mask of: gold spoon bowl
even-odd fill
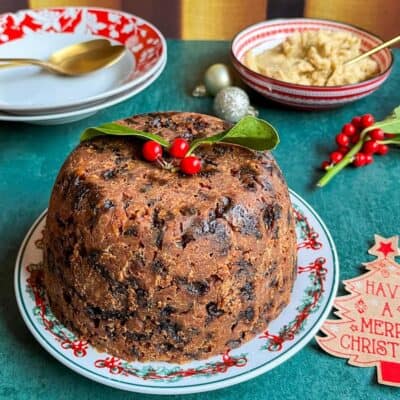
[[[6,62],[6,64],[0,64],[0,68],[19,67],[17,66],[30,65],[39,66],[52,73],[68,76],[77,76],[87,74],[103,68],[111,66],[120,60],[125,51],[125,47],[121,45],[112,45],[107,39],[96,39],[71,45],[54,52],[46,61],[37,59],[23,58],[0,58],[0,62]]]

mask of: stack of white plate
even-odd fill
[[[125,54],[116,64],[93,73],[77,77],[68,77],[52,74],[34,66],[0,69],[0,121],[17,121],[41,124],[61,124],[82,119],[94,114],[98,111],[128,99],[142,91],[154,82],[164,69],[167,58],[167,51],[165,39],[158,29],[148,22],[136,16],[121,11],[96,8],[69,7],[55,9],[25,10],[12,14],[0,14],[0,58],[36,58],[46,60],[54,51],[71,44],[98,38],[107,38],[114,44],[123,44],[126,48]]]

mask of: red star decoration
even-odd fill
[[[393,252],[394,253],[395,251],[392,246],[392,243],[390,242],[384,243],[386,242],[380,242],[380,247],[376,250],[384,254],[385,258],[386,258],[388,254]]]
[[[369,253],[376,256],[381,260],[389,260],[395,262],[394,257],[400,255],[400,249],[398,245],[399,240],[399,236],[395,236],[387,238],[381,236],[376,234],[375,237],[375,243],[373,247],[369,249]],[[376,264],[376,268],[380,268],[380,265]]]

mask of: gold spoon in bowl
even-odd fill
[[[76,76],[86,74],[102,68],[111,66],[121,58],[125,50],[125,46],[119,45],[112,45],[107,39],[96,39],[71,45],[54,52],[46,61],[36,59],[14,58],[0,58],[0,62],[8,62],[5,64],[0,64],[0,68],[15,67],[25,65],[32,65],[39,66],[53,73],[70,76]]]
[[[387,41],[356,57],[346,61],[343,65],[350,65],[370,56],[370,55],[375,54],[375,53],[400,41],[400,35],[397,36]]]
[[[370,56],[371,55],[376,53],[383,49],[388,47],[400,41],[400,35],[397,36],[371,49],[370,50],[355,57],[346,61],[341,65],[346,66],[347,66],[357,62]],[[329,75],[326,79],[325,82],[324,86],[327,86],[327,84],[337,70],[335,68]]]

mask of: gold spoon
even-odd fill
[[[394,38],[381,44],[362,54],[356,57],[345,62],[344,63],[343,65],[349,65],[359,61],[385,48],[390,46],[391,45],[400,41],[400,35],[399,35]]]
[[[36,59],[12,58],[0,58],[0,62],[7,62],[7,64],[0,64],[0,68],[5,68],[26,65],[32,65],[39,66],[50,72],[70,76],[76,76],[86,74],[102,68],[110,66],[118,61],[122,56],[126,48],[121,45],[112,46],[108,40],[102,39],[96,39],[85,42],[74,44],[61,49],[53,53],[47,61]]]

